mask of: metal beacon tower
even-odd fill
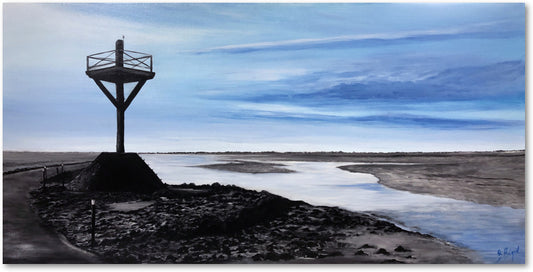
[[[87,56],[87,67],[86,74],[93,79],[101,90],[116,108],[117,116],[117,130],[116,153],[125,153],[124,142],[124,115],[126,110],[145,83],[154,77],[152,56],[147,54],[128,50],[124,50],[124,40],[117,40],[115,46],[115,50],[111,50],[94,54]],[[138,82],[127,98],[124,97],[124,84],[134,82]],[[103,81],[114,83],[116,87],[116,96],[113,96],[109,90],[104,86]]]

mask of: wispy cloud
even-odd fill
[[[274,112],[272,111],[251,111],[247,113],[240,112],[237,114],[230,115],[230,118],[242,120],[263,120],[261,119],[294,122],[323,123],[335,124],[333,123],[362,127],[405,128],[422,128],[442,130],[486,130],[512,128],[523,128],[526,123],[522,120],[484,119],[464,119],[429,117],[431,116],[404,114],[400,113],[359,116],[341,116],[301,113]]]
[[[334,118],[338,117],[345,118],[362,117],[367,116],[370,114],[379,114],[379,111],[373,111],[363,108],[346,110],[332,109],[319,109],[308,107],[286,104],[274,104],[252,103],[239,103],[234,106],[237,111],[244,112],[244,114],[251,112],[259,112],[265,116],[271,115],[274,116],[278,115],[293,116],[314,116],[328,118]]]
[[[324,105],[328,106],[342,104],[356,104],[366,101],[406,101],[427,102],[469,100],[506,99],[523,99],[525,95],[525,63],[521,61],[511,61],[488,65],[448,69],[426,79],[418,81],[381,81],[359,82],[344,82],[332,87],[312,92],[296,94],[292,93],[286,93],[266,94],[258,96],[243,96],[241,100],[265,103],[269,103],[282,101],[290,103],[318,106]]]
[[[307,74],[307,70],[302,68],[280,68],[278,69],[271,68],[267,69],[254,69],[250,70],[233,72],[228,75],[228,79],[232,80],[243,81],[276,81],[296,76],[301,76]]]
[[[276,41],[254,43],[230,45],[215,47],[194,51],[195,54],[218,53],[245,53],[257,51],[292,50],[298,50],[316,48],[358,47],[379,46],[392,45],[407,42],[413,42],[467,38],[507,37],[517,35],[523,35],[523,31],[507,31],[508,21],[499,21],[472,25],[460,28],[436,29],[430,30],[408,31],[403,32],[349,35],[345,35],[321,38],[309,39],[300,39]]]

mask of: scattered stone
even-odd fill
[[[376,248],[376,246],[367,244],[365,244],[361,246],[360,245],[359,249],[368,248]]]
[[[382,262],[384,264],[405,264],[405,262],[402,262],[395,259],[389,259]]]
[[[387,255],[387,256],[391,254],[386,250],[387,249],[381,248],[379,249],[374,253],[378,254]]]
[[[263,258],[262,254],[258,253],[259,254],[256,254],[251,258],[255,261],[259,261],[263,260]]]
[[[330,257],[341,256],[345,255],[341,252],[339,251],[332,251],[334,252],[329,252],[327,255]]]
[[[411,252],[411,250],[403,247],[404,246],[399,245],[401,246],[398,246],[397,249],[396,247],[394,251],[399,252]]]

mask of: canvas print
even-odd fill
[[[526,264],[525,123],[525,5],[521,3],[413,3],[409,4],[313,3],[3,3],[3,264],[51,263],[248,264]]]

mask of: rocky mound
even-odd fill
[[[147,194],[128,192],[72,192],[59,185],[52,185],[45,190],[32,191],[32,205],[44,224],[64,235],[73,245],[97,254],[106,263],[275,263],[279,262],[316,263],[470,263],[464,251],[437,240],[430,236],[406,231],[388,222],[382,221],[370,215],[351,212],[333,207],[315,206],[299,201],[293,201],[264,191],[258,192],[232,186],[215,185],[196,185],[192,184],[168,185],[166,189]],[[90,227],[91,216],[89,203],[91,199],[96,199],[96,232],[94,244],[91,243]]]
[[[159,178],[137,153],[104,153],[99,155],[91,164],[73,179],[68,188],[75,191],[90,191],[121,192],[152,193],[166,187]]]

